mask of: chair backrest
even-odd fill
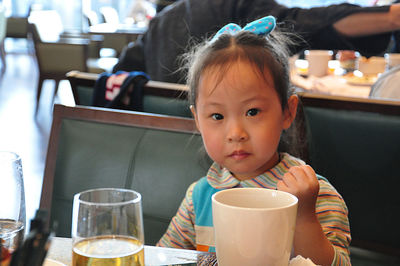
[[[132,189],[141,193],[144,218],[145,238],[146,244],[155,244],[166,230],[170,220],[176,212],[185,194],[187,187],[193,182],[206,174],[210,163],[201,150],[202,142],[192,119],[150,114],[89,107],[68,107],[55,104],[53,120],[47,155],[40,207],[50,210],[50,224],[57,220],[58,224],[56,235],[61,236],[70,236],[73,195],[87,189],[107,187]]]
[[[28,29],[34,44],[36,58],[39,66],[40,73],[45,74],[49,79],[53,76],[61,77],[65,77],[65,73],[75,69],[82,71],[87,71],[87,65],[86,61],[88,57],[88,48],[89,40],[74,40],[70,42],[43,42],[39,33],[37,24],[28,24]]]
[[[318,173],[328,178],[345,200],[349,210],[349,217],[352,236],[352,245],[372,250],[393,254],[400,254],[400,231],[398,227],[400,216],[399,208],[400,204],[400,198],[397,194],[400,183],[399,167],[400,149],[400,101],[390,101],[369,99],[327,96],[302,93],[300,97],[303,107],[306,130],[307,134],[309,163]]]
[[[59,40],[60,36],[64,31],[64,28],[61,17],[56,10],[35,10],[30,13],[28,20],[30,24],[34,24],[37,26],[37,30],[39,34],[41,41],[48,42],[54,42]]]
[[[28,33],[28,37],[30,37],[35,44],[38,43],[42,43],[42,41],[39,33],[38,28],[34,23],[28,23],[27,26]]]
[[[28,36],[28,18],[26,17],[8,17],[7,20],[7,26],[6,37],[17,38],[27,38]]]
[[[92,10],[88,10],[88,11],[83,12],[83,16],[85,20],[86,20],[89,27],[95,25],[99,23],[99,19],[97,14],[96,12]]]
[[[148,81],[144,88],[143,95],[143,111],[145,112],[187,117],[192,117],[187,99],[188,95],[188,89],[186,85],[153,81]],[[99,76],[98,74],[87,73],[76,71],[70,71],[66,76],[70,82],[76,105],[91,106],[94,90],[94,86]]]
[[[117,11],[115,8],[108,6],[104,7],[102,7],[100,8],[100,12],[103,17],[104,22],[107,23],[115,25],[117,25],[120,23],[119,18],[119,16]]]

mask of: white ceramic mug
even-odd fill
[[[291,253],[296,221],[298,199],[292,194],[280,191],[263,188],[235,188],[216,192],[212,198],[212,205],[215,240],[217,258],[219,266],[250,265],[288,265]]]
[[[365,76],[370,76],[377,75],[384,72],[386,67],[386,63],[384,58],[379,56],[373,56],[369,58],[362,57],[358,58],[356,65],[357,65],[357,69]]]
[[[308,61],[308,75],[311,76],[321,77],[324,76],[328,74],[328,63],[332,58],[333,52],[329,50],[306,50],[305,53],[306,60]]]

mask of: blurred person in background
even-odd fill
[[[159,12],[167,6],[176,2],[178,0],[152,0],[155,1],[156,7],[156,11]]]
[[[279,4],[273,0],[254,0],[250,1],[222,0],[180,0],[166,7],[151,20],[147,32],[135,42],[128,45],[121,54],[119,61],[114,68],[114,72],[119,70],[130,71],[136,70],[146,72],[152,80],[177,83],[184,83],[184,73],[180,72],[180,56],[192,45],[213,34],[224,25],[232,21],[238,24],[245,24],[258,18],[269,15],[275,16],[280,27],[298,35],[298,42],[290,47],[292,54],[308,49],[356,50],[367,57],[385,52],[390,42],[393,31],[400,30],[400,4],[394,4],[385,6],[365,7],[346,3],[308,9],[295,7],[291,8]]]

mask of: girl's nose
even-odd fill
[[[245,141],[248,139],[248,135],[247,132],[242,125],[239,124],[241,123],[232,123],[229,127],[227,136],[227,140],[230,142],[240,142]]]

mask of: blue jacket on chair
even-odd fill
[[[119,71],[113,74],[105,72],[100,75],[95,84],[92,105],[99,107],[104,107],[116,109],[121,109],[137,111],[143,111],[143,87],[148,82],[149,78],[147,74],[143,72],[137,71],[127,72]]]

